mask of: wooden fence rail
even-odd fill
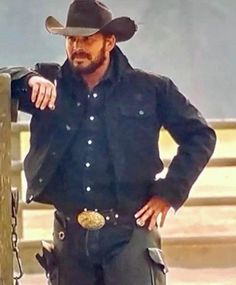
[[[236,158],[225,157],[223,158],[215,158],[211,159],[207,166],[208,167],[231,167],[236,166]],[[23,163],[20,161],[12,161],[11,168],[12,173],[17,173],[23,170]],[[167,167],[170,163],[171,160],[169,159],[163,159],[164,166]]]
[[[208,120],[208,122],[214,129],[221,130],[226,130],[226,129],[230,130],[235,129],[236,131],[236,119],[224,119],[226,120],[219,119],[216,119],[212,120]],[[25,122],[21,121],[23,122],[13,123],[12,124],[12,133],[16,133],[29,131],[29,123]]]
[[[12,284],[13,278],[13,258],[11,246],[11,213],[10,174],[10,110],[10,77],[7,75],[0,75],[0,96],[1,100],[0,107],[0,285],[8,285]]]

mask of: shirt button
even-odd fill
[[[31,195],[28,200],[30,202],[35,198],[33,197],[35,196]]]
[[[43,178],[39,178],[39,183],[42,183],[43,182]]]
[[[86,191],[89,192],[91,191],[91,187],[87,186],[89,187],[86,187]]]
[[[88,140],[88,145],[91,145],[93,143],[92,140]]]
[[[140,116],[144,115],[144,111],[143,110],[139,110],[139,115],[142,115]]]
[[[97,98],[98,96],[97,92],[96,94],[95,92],[93,95],[94,98]]]
[[[90,119],[92,121],[94,121],[95,117],[94,119],[94,116],[90,116],[89,120]]]
[[[88,169],[91,165],[88,161],[85,165]]]
[[[71,127],[68,125],[66,125],[66,130],[69,131],[71,130]]]

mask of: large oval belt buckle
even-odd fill
[[[94,211],[84,211],[80,213],[79,213],[77,217],[77,220],[80,225],[84,228],[88,230],[98,230],[102,228],[105,224],[105,219],[103,215],[98,212]]]

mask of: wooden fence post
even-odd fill
[[[13,285],[13,258],[11,242],[11,195],[10,191],[11,187],[10,178],[10,133],[11,127],[10,123],[11,119],[10,110],[10,79],[9,75],[2,74],[4,75],[0,75],[0,285]]]

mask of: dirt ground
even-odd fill
[[[167,275],[167,285],[236,285],[236,267],[232,268],[222,269],[211,268],[203,269],[191,269],[175,268],[171,268],[169,273]],[[40,274],[36,274],[34,275],[26,275],[22,280],[21,285],[46,285],[47,283],[44,275]]]

